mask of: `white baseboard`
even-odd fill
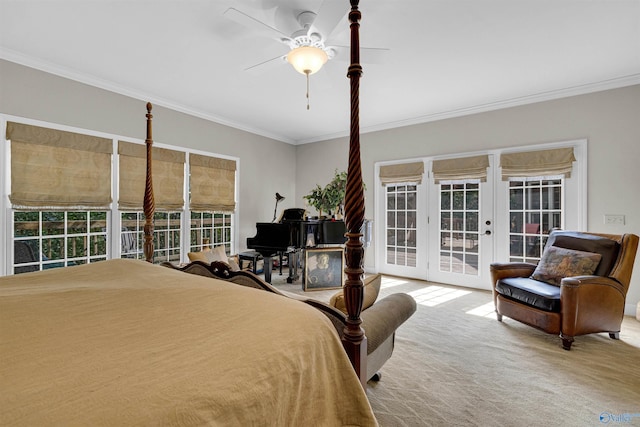
[[[632,316],[638,318],[639,321],[640,319],[640,302],[636,303],[626,303],[625,306],[624,315]]]

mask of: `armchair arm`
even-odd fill
[[[376,302],[370,307],[362,312],[361,316],[362,322],[362,327],[365,331],[368,342],[367,349],[367,354],[371,353],[390,336],[415,312],[417,306],[415,300],[409,295],[402,293],[394,293]]]
[[[521,263],[512,262],[514,263],[490,263],[490,270],[493,282],[493,286],[495,286],[495,282],[500,279],[511,277],[530,277],[536,267],[536,264],[520,262]]]
[[[591,289],[599,294],[602,292],[607,292],[606,288],[610,288],[610,292],[614,292],[624,298],[625,298],[626,294],[624,286],[616,280],[610,277],[586,275],[587,276],[579,276],[564,278],[561,282],[561,297],[564,290],[567,293],[576,292],[580,290],[580,292],[586,292],[586,289]]]
[[[417,306],[415,300],[409,295],[402,293],[395,293],[375,302],[372,306],[368,308],[361,313],[361,326],[364,330],[367,338],[367,354],[371,354],[374,351],[390,336],[416,311]],[[322,302],[304,297],[297,298],[321,311],[328,316],[336,328],[338,334],[342,337],[344,327],[346,323],[346,316],[341,311]]]
[[[573,336],[595,332],[615,332],[619,331],[624,312],[626,293],[625,287],[617,281],[609,277],[591,276],[577,276],[562,279],[560,292],[562,316],[562,330],[564,335]]]

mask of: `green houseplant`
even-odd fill
[[[321,217],[325,206],[325,201],[324,192],[323,188],[316,184],[316,187],[307,195],[302,197],[307,200],[308,204],[313,207],[317,210]]]
[[[320,217],[326,212],[329,215],[342,213],[346,191],[346,185],[347,173],[344,171],[340,172],[336,169],[333,178],[324,188],[317,184],[315,188],[307,195],[303,196],[307,201],[309,205],[315,208],[318,212]]]
[[[339,173],[336,168],[332,181],[325,187],[326,204],[328,208],[328,212],[335,215],[343,213],[343,209],[346,192],[346,187],[347,173],[344,171]]]

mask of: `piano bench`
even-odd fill
[[[258,261],[263,259],[262,255],[255,251],[247,251],[245,252],[240,252],[238,255],[239,264],[240,270],[244,270],[243,264],[245,260],[250,263],[249,265],[253,274],[259,274],[263,272],[258,270]]]

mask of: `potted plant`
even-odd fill
[[[322,213],[325,207],[325,201],[324,192],[323,188],[316,184],[316,187],[307,195],[302,197],[307,200],[308,204],[316,209],[318,212],[319,217],[322,217]]]
[[[332,181],[327,184],[324,188],[317,184],[315,188],[307,195],[303,197],[307,200],[308,204],[316,209],[319,213],[319,217],[322,217],[323,212],[325,212],[330,216],[333,214],[341,215],[342,213],[346,191],[346,181],[347,175],[346,171],[340,172],[336,168]]]
[[[325,187],[325,190],[326,203],[329,208],[329,212],[331,212],[337,216],[341,216],[343,213],[344,201],[346,193],[346,187],[347,173],[344,171],[339,173],[336,168],[332,181]]]

